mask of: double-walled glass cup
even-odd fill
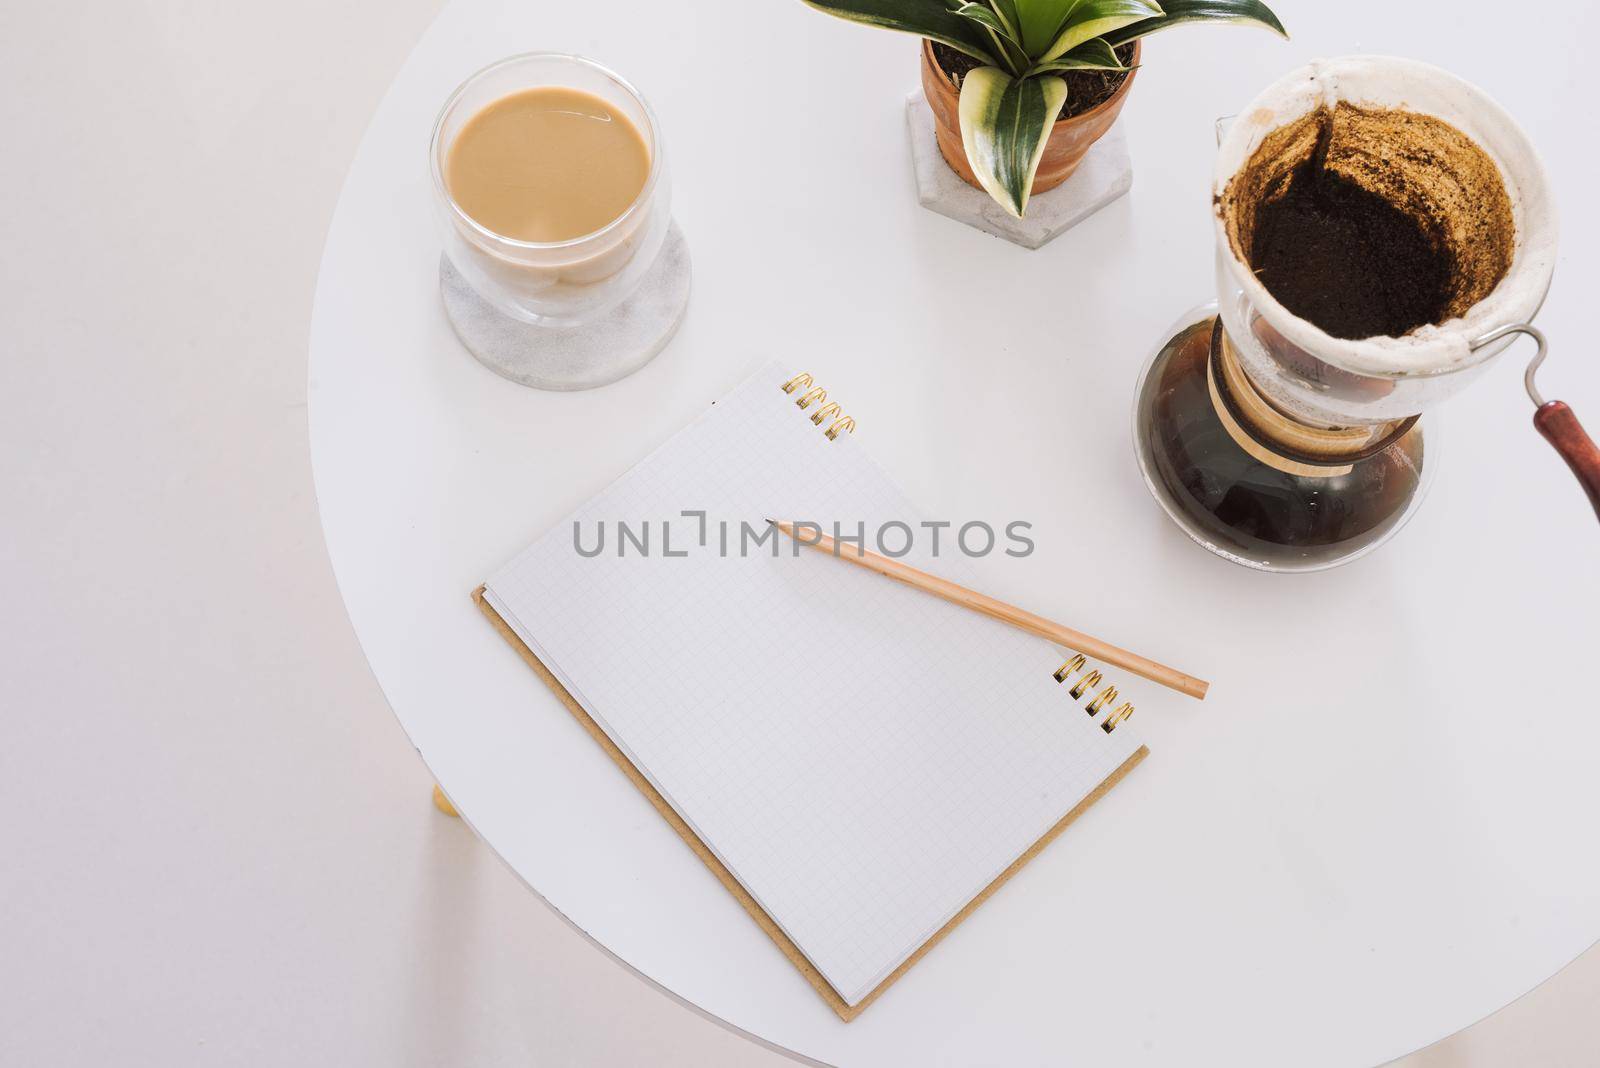
[[[531,53],[505,58],[473,74],[448,98],[435,123],[430,146],[430,161],[436,211],[447,258],[478,294],[498,310],[518,320],[543,326],[573,327],[598,317],[632,295],[659,255],[671,223],[670,188],[660,130],[651,108],[631,85],[607,68],[581,57],[555,53]],[[510,94],[539,87],[565,87],[595,94],[631,120],[645,141],[651,161],[643,188],[625,211],[600,229],[566,241],[527,242],[492,232],[471,218],[452,197],[445,177],[448,155],[463,126],[484,107]]]

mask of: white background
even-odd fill
[[[315,269],[336,194],[366,119],[435,3],[322,5],[288,3],[261,10],[145,4],[0,12],[4,275],[0,283],[0,483],[4,493],[0,809],[5,865],[0,871],[0,1060],[21,1063],[730,1063],[782,1063],[652,991],[594,950],[526,892],[460,825],[427,806],[427,779],[371,681],[335,594],[318,530],[306,454],[304,348]],[[1417,1059],[1416,1064],[1534,1063],[1588,1063],[1599,1038],[1578,1016],[1600,987],[1600,962],[1587,961],[1488,1025]]]

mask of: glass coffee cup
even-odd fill
[[[520,322],[554,328],[578,327],[601,316],[632,296],[659,257],[671,225],[670,186],[660,128],[648,103],[626,80],[596,62],[576,56],[556,53],[529,53],[503,59],[473,74],[448,98],[435,122],[429,152],[435,207],[446,258],[472,289],[496,310]],[[448,179],[451,153],[463,129],[486,108],[516,93],[543,88],[562,88],[590,94],[636,129],[649,155],[648,169],[637,195],[612,220],[589,232],[559,240],[528,240],[496,232],[470,215],[452,194]]]

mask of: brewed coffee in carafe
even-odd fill
[[[1394,534],[1418,504],[1431,469],[1421,413],[1480,373],[1509,342],[1505,325],[1527,323],[1542,302],[1554,263],[1555,227],[1542,168],[1514,122],[1476,89],[1435,68],[1405,60],[1353,57],[1316,63],[1270,86],[1222,135],[1215,185],[1218,301],[1187,315],[1154,355],[1141,383],[1136,412],[1136,445],[1147,483],[1170,515],[1197,541],[1223,556],[1265,570],[1313,570],[1352,560]]]

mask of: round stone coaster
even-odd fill
[[[444,255],[440,261],[440,286],[445,309],[458,338],[480,362],[502,376],[523,385],[546,390],[582,390],[609,384],[640,369],[662,350],[674,334],[686,308],[691,284],[691,266],[687,244],[679,227],[674,222],[655,263],[632,296],[596,319],[574,327],[550,327],[522,322],[494,308],[471,287]]]

